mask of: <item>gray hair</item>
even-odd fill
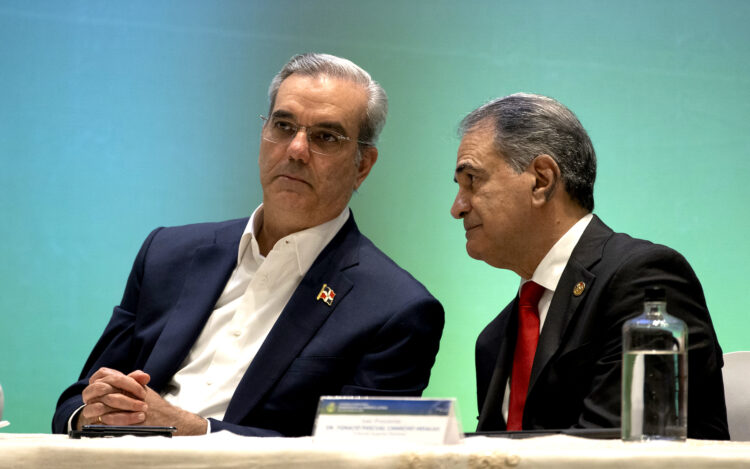
[[[593,191],[596,174],[596,155],[589,136],[573,112],[554,99],[541,95],[518,93],[493,100],[473,111],[461,121],[458,132],[462,136],[476,127],[487,122],[494,124],[495,136],[495,145],[508,164],[518,173],[523,172],[538,155],[545,154],[553,158],[559,166],[563,183],[566,191],[576,203],[588,211],[592,211],[594,207]]]
[[[269,115],[273,110],[277,94],[282,82],[291,75],[295,73],[310,76],[325,75],[350,81],[360,85],[366,90],[368,97],[366,116],[360,124],[358,139],[361,145],[375,146],[385,123],[388,107],[387,96],[384,90],[366,71],[349,60],[327,54],[307,53],[294,56],[289,61],[278,73],[271,82],[268,92],[270,102]]]

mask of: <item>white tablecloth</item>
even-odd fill
[[[247,438],[223,432],[206,436],[166,438],[160,437],[124,437],[73,440],[61,435],[0,433],[0,468],[108,468],[169,469],[258,467],[268,469],[295,467],[335,469],[404,468],[576,468],[639,469],[750,468],[750,443],[689,440],[685,442],[625,443],[618,440],[593,440],[560,435],[516,440],[480,437],[467,438],[462,444],[447,446],[422,446],[376,442],[340,447],[316,443],[310,438]]]

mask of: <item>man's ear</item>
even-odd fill
[[[532,192],[532,203],[535,205],[541,205],[550,200],[554,195],[561,181],[561,174],[559,166],[553,158],[546,154],[540,154],[533,160],[528,169],[534,177],[534,186]]]
[[[371,169],[377,160],[378,156],[378,151],[376,147],[366,146],[361,151],[361,160],[357,168],[357,176],[354,189],[358,189],[369,173]]]

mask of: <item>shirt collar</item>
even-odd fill
[[[286,236],[280,239],[272,249],[269,255],[275,251],[294,249],[300,275],[304,275],[309,269],[322,250],[334,237],[350,217],[350,209],[347,207],[335,218],[324,223]],[[246,226],[240,241],[238,252],[237,265],[241,263],[243,256],[252,255],[255,261],[259,264],[266,258],[260,254],[259,245],[256,237],[263,222],[263,203],[255,209]]]
[[[583,217],[572,226],[553,246],[538,265],[533,274],[531,280],[548,290],[555,291],[564,270],[569,260],[573,250],[579,241],[583,233],[593,217],[592,212]],[[522,279],[522,284],[529,279]]]

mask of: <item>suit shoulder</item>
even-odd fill
[[[652,285],[660,285],[668,289],[668,297],[679,295],[692,298],[705,309],[705,300],[700,282],[694,270],[685,257],[673,248],[646,240],[632,237],[622,233],[613,233],[602,246],[601,258],[592,265],[590,270],[597,278],[597,283],[602,283],[597,289],[607,301],[631,304],[629,310],[637,310],[641,300],[643,288]],[[614,311],[618,308],[609,308]],[[626,296],[628,301],[623,300]]]
[[[207,222],[157,228],[150,234],[161,243],[196,243],[209,242],[213,241],[219,232],[228,231],[235,232],[238,240],[247,224],[249,218],[240,218],[225,221],[215,222]]]
[[[153,230],[143,242],[136,259],[136,263],[141,262],[147,258],[158,263],[171,262],[190,259],[197,248],[219,242],[238,243],[249,218],[217,222],[200,223],[167,227],[160,227]]]
[[[584,232],[572,254],[571,258],[581,260],[585,262],[595,259],[600,259],[607,265],[614,265],[627,263],[632,260],[643,256],[659,258],[663,257],[680,259],[684,261],[684,257],[673,248],[644,239],[633,237],[628,234],[614,231],[595,215],[594,218]]]
[[[381,250],[366,236],[361,235],[359,250],[359,265],[356,274],[373,286],[377,285],[395,295],[412,295],[433,297],[422,283],[415,278]]]
[[[631,237],[630,235],[623,233],[614,233],[603,246],[602,260],[607,263],[613,263],[620,266],[632,264],[666,262],[670,264],[678,264],[689,266],[688,262],[683,255],[676,250],[668,246],[643,239]]]
[[[174,236],[201,236],[208,233],[212,234],[219,230],[235,227],[240,227],[243,231],[248,221],[248,217],[229,220],[214,222],[205,222],[163,227],[158,228],[162,233]]]

